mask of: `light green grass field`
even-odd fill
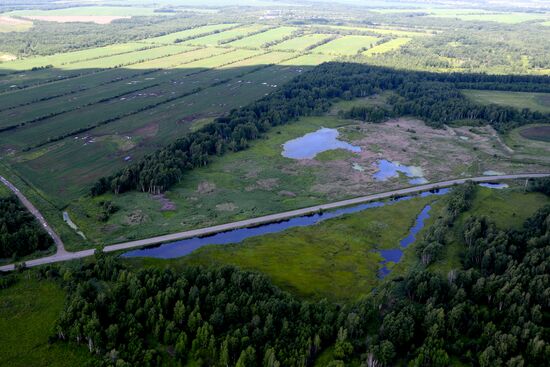
[[[388,36],[388,35],[400,37],[409,37],[407,38],[416,37],[424,37],[430,34],[429,31],[423,30],[410,30],[406,29],[406,30],[390,28],[376,27],[365,27],[343,26],[327,26],[329,28],[347,31],[354,31],[372,33],[378,34],[384,36]]]
[[[4,366],[19,367],[33,366],[38,367],[54,366],[65,367],[81,366],[93,359],[85,347],[64,343],[49,344],[48,339],[54,332],[54,325],[62,310],[65,299],[65,293],[57,284],[45,280],[39,281],[32,278],[28,279],[24,276],[20,276],[18,283],[7,289],[0,289],[0,330],[0,365]]]
[[[141,42],[147,43],[160,44],[171,44],[176,41],[198,36],[212,32],[225,30],[225,29],[234,27],[238,24],[234,23],[230,23],[226,24],[216,24],[203,26],[194,28],[157,37],[145,39]]]
[[[271,49],[280,50],[303,51],[316,44],[331,37],[331,35],[327,34],[308,34],[302,36],[290,39],[280,43],[272,47]]]
[[[365,51],[363,54],[369,56],[377,54],[381,54],[396,50],[409,43],[413,39],[411,38],[400,37],[402,38],[397,38],[373,47]]]
[[[316,52],[320,53],[342,55],[354,55],[362,50],[370,48],[379,40],[379,38],[370,36],[360,36],[351,35],[347,36],[344,36],[335,40],[331,41],[313,49],[312,52]]]
[[[268,275],[275,284],[302,297],[315,299],[326,298],[332,301],[351,301],[369,293],[379,282],[377,274],[382,258],[373,250],[399,247],[399,240],[407,235],[417,216],[424,206],[434,201],[434,196],[405,201],[379,208],[368,209],[362,212],[324,221],[313,226],[289,229],[283,232],[250,238],[239,244],[203,247],[185,258],[173,260],[136,260],[148,264],[156,264],[160,266],[180,266],[184,264],[230,264],[246,269],[258,271]]]
[[[23,32],[29,30],[33,26],[33,22],[28,20],[4,16],[0,16],[0,33],[13,32]],[[1,58],[0,61],[4,61]]]
[[[197,38],[186,42],[186,44],[194,45],[215,46],[219,44],[232,39],[236,37],[243,37],[248,35],[268,28],[267,26],[263,25],[255,24],[250,25],[245,25],[232,29],[209,35],[202,37]]]
[[[515,24],[529,21],[540,20],[547,20],[550,16],[548,13],[537,13],[515,12],[493,12],[477,10],[466,10],[462,11],[458,10],[449,10],[435,9],[437,10],[432,10],[430,16],[449,18],[457,18],[466,21],[488,21],[509,24]]]
[[[246,37],[228,44],[233,47],[256,48],[260,48],[265,44],[271,42],[275,42],[289,36],[299,28],[293,27],[288,27],[284,26],[282,27],[278,27],[252,36]]]
[[[536,93],[520,92],[498,91],[470,90],[463,90],[464,94],[471,99],[476,102],[484,104],[495,104],[514,107],[519,109],[528,108],[534,111],[538,111],[546,113],[550,113],[550,93]]]

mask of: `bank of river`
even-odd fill
[[[218,233],[214,235],[202,237],[196,237],[164,244],[159,246],[151,247],[130,251],[121,255],[124,257],[149,257],[165,259],[176,258],[188,255],[197,249],[207,245],[221,245],[238,243],[248,238],[271,233],[277,233],[290,228],[308,226],[313,225],[325,220],[337,217],[342,215],[356,213],[365,210],[394,204],[400,201],[407,200],[417,197],[425,197],[435,195],[443,195],[448,193],[449,189],[441,189],[422,193],[417,195],[409,195],[386,201],[376,201],[329,211],[312,215],[303,216],[292,218],[288,220],[274,223],[270,223],[250,228],[244,228]]]

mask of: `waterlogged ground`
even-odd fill
[[[106,195],[91,200],[87,198],[73,203],[67,208],[71,218],[87,237],[99,242],[117,242],[218,224],[364,195],[415,185],[426,181],[435,182],[454,178],[478,176],[495,172],[509,173],[548,171],[548,167],[540,159],[510,160],[511,153],[491,127],[448,127],[444,129],[432,129],[419,120],[408,118],[394,119],[378,125],[340,119],[333,110],[328,116],[304,118],[292,124],[275,128],[263,139],[253,142],[248,150],[217,157],[207,166],[187,173],[182,182],[160,197],[142,193],[130,193],[118,196]],[[311,136],[324,129],[331,131],[329,142],[339,141],[354,149],[318,149],[313,158],[294,159],[283,156],[285,143]],[[99,222],[100,201],[110,200],[121,209],[105,222]],[[389,167],[384,178],[379,181],[376,175]],[[541,163],[522,163],[525,161]]]

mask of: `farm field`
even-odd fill
[[[177,42],[175,41],[185,40],[196,37],[208,34],[214,32],[221,31],[238,26],[234,23],[229,23],[227,24],[218,24],[208,25],[196,27],[190,29],[161,36],[147,39],[141,41],[142,43],[159,44],[172,44]]]
[[[82,6],[64,9],[42,10],[23,10],[6,13],[6,15],[20,16],[22,17],[31,16],[112,16],[117,17],[122,16],[124,17],[139,16],[166,15],[168,13],[155,12],[153,7],[119,6]]]
[[[473,100],[486,104],[495,104],[509,106],[517,108],[528,108],[535,111],[539,111],[545,113],[550,112],[550,93],[535,93],[519,92],[497,91],[467,90],[464,90],[463,93]]]
[[[397,38],[383,43],[375,46],[363,52],[364,55],[369,56],[377,54],[381,54],[392,51],[397,50],[408,43],[413,40],[411,38],[401,37],[402,38]]]
[[[5,16],[0,16],[0,33],[13,32],[21,32],[26,31],[32,27],[33,25],[32,21]],[[0,61],[4,61],[1,58]]]
[[[364,50],[371,48],[380,38],[368,36],[349,36],[344,36],[335,40],[331,41],[313,49],[312,52],[325,53],[329,54],[344,55],[354,55]]]
[[[264,45],[282,40],[285,38],[290,37],[293,33],[299,29],[295,27],[284,27],[284,26],[268,30],[264,32],[237,40],[232,42],[228,43],[229,46],[236,47],[253,48],[257,48],[264,47]]]
[[[327,34],[318,34],[308,34],[298,37],[286,40],[270,48],[277,50],[304,51],[311,48],[319,43],[331,38],[331,35]]]
[[[250,25],[245,25],[221,32],[201,37],[185,42],[186,44],[193,45],[214,46],[222,44],[226,42],[228,43],[236,38],[245,37],[252,34],[263,31],[268,29],[268,27],[264,25],[256,24]]]

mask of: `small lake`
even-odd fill
[[[360,152],[361,148],[340,140],[338,140],[339,134],[338,129],[322,128],[314,132],[306,134],[303,136],[286,142],[283,146],[282,156],[293,159],[313,159],[318,154],[322,152],[337,149],[344,149],[353,152]]]
[[[431,209],[431,205],[426,205],[417,217],[414,224],[409,231],[408,235],[400,241],[400,248],[383,250],[377,250],[383,258],[383,259],[380,263],[382,266],[378,274],[379,278],[383,278],[390,274],[391,271],[387,268],[386,264],[389,262],[399,263],[403,255],[403,250],[409,246],[416,241],[416,236],[420,230],[424,228],[425,220],[429,218],[429,213]]]
[[[329,211],[318,214],[311,215],[292,218],[288,220],[279,222],[266,224],[254,227],[238,229],[203,237],[196,237],[127,252],[120,256],[128,258],[137,257],[149,257],[165,259],[178,258],[189,254],[197,249],[207,245],[219,245],[239,243],[248,238],[271,233],[278,233],[290,228],[310,226],[325,220],[337,217],[342,215],[355,213],[372,208],[381,207],[417,197],[425,197],[435,195],[443,195],[448,193],[450,189],[441,189],[422,193],[416,195],[405,196],[389,201],[376,201]]]
[[[409,184],[423,184],[429,182],[423,176],[423,172],[421,168],[416,166],[409,166],[403,165],[398,162],[389,161],[384,159],[377,161],[376,166],[378,170],[373,176],[374,179],[378,181],[385,181],[391,178],[399,177],[399,173],[404,173],[409,179],[410,177]]]

